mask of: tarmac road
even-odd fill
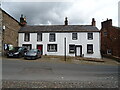
[[[88,65],[67,63],[53,62],[36,62],[20,60],[15,60],[15,59],[13,60],[3,60],[2,63],[3,67],[2,70],[2,79],[5,80],[23,80],[30,81],[28,80],[41,81],[77,81],[94,82],[101,82],[108,83],[112,82],[112,86],[115,82],[117,86],[118,84],[118,66],[106,65]]]

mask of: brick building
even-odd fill
[[[101,33],[101,53],[103,54],[110,55],[118,57],[120,57],[120,28],[118,27],[112,26],[112,19],[109,19],[108,21],[108,19],[105,21],[100,24],[102,24]]]
[[[0,48],[0,52],[3,50],[2,48],[4,44],[5,46],[5,44],[8,45],[18,46],[18,31],[21,27],[20,23],[15,19],[3,10],[0,8],[0,20],[1,34],[0,35],[1,39],[0,37],[1,41],[0,39],[1,43]]]

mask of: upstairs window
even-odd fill
[[[92,55],[93,51],[93,44],[87,44],[87,53],[91,53]]]
[[[30,33],[25,33],[24,36],[24,41],[28,42],[29,40],[30,42]]]
[[[77,40],[77,33],[72,33],[72,40]]]
[[[57,52],[57,44],[48,44],[47,48],[48,47],[47,49],[49,49],[46,51],[51,52]]]
[[[42,41],[42,33],[37,33],[37,41]]]
[[[69,45],[69,53],[75,53],[75,45]]]
[[[104,32],[104,36],[107,36],[107,32]]]
[[[88,40],[92,40],[93,38],[93,33],[88,33]]]
[[[55,33],[50,33],[49,37],[49,41],[52,42],[56,41],[55,40]]]

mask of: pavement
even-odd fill
[[[23,58],[10,58],[2,57],[2,59],[6,59],[7,61],[7,59],[12,60],[19,60],[29,62],[50,62],[55,63],[53,62],[64,63],[69,63],[80,64],[95,65],[112,65],[116,66],[120,65],[120,62],[118,62],[115,60],[107,58],[95,59],[97,58],[88,58],[74,57],[68,57],[67,56],[66,61],[63,56],[41,56],[43,57],[36,60],[26,60]]]
[[[68,58],[67,61],[63,61],[65,60],[57,57],[42,57],[42,58],[35,60],[25,60],[22,58],[18,59],[14,58],[3,58],[2,63],[2,72],[3,78],[2,76],[3,82],[3,88],[118,88],[119,80],[118,73],[119,75],[119,63],[111,61],[108,64],[108,61],[102,62],[93,62],[93,59],[92,61],[80,60],[80,58],[76,60],[74,57],[74,61],[76,62],[71,61],[71,58]]]

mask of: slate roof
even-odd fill
[[[34,32],[32,33],[37,32],[100,32],[98,28],[94,26],[90,25],[46,25],[32,26],[27,25],[23,27],[19,30],[19,33],[30,32]]]
[[[120,27],[112,26],[115,28],[119,30],[120,30]]]

